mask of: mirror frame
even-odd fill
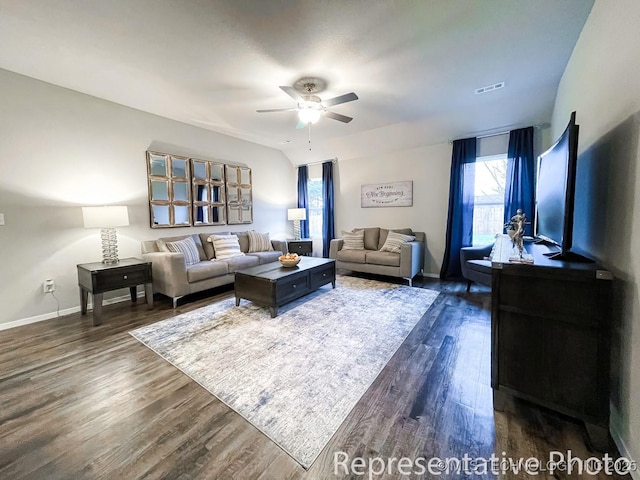
[[[236,165],[225,165],[225,170],[227,197],[227,224],[249,224],[253,223],[252,177],[252,172],[250,168]],[[243,178],[243,173],[246,177],[249,183],[241,183]],[[235,200],[231,199],[235,193]]]
[[[151,151],[146,152],[148,178],[149,200],[150,228],[160,228],[183,227],[192,225],[191,177],[190,167],[191,163],[189,158],[175,155],[172,155]],[[154,200],[152,194],[152,181],[162,181],[167,183],[168,189],[168,198],[165,200]],[[165,175],[152,174],[152,161],[153,157],[162,157],[165,162]],[[168,218],[166,223],[158,223],[154,218],[154,207],[161,206],[168,208]],[[186,193],[187,195],[187,200],[175,200],[175,185],[178,183],[187,183]],[[176,223],[176,207],[187,207],[187,223]],[[184,176],[176,175],[173,168],[173,161],[185,161],[185,169]]]
[[[191,158],[192,186],[192,216],[193,226],[226,225],[226,197],[224,176],[225,172],[224,164],[220,162],[210,161]],[[198,221],[198,208],[206,208],[210,221]],[[196,166],[203,163],[205,170],[205,174],[204,178],[196,178]],[[215,180],[211,174],[212,170],[215,166],[219,166],[222,174],[220,180]],[[199,200],[197,191],[199,187],[204,187],[207,191],[207,200]],[[220,199],[217,201],[213,201],[212,194],[214,188],[220,188]],[[218,211],[219,221],[212,221],[216,210]]]

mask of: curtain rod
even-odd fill
[[[505,131],[482,135],[476,135],[476,139],[488,138],[491,137],[509,134],[511,130],[509,130]],[[533,125],[533,128],[538,129],[546,128],[550,127],[550,124],[546,123],[544,124],[539,124]],[[449,140],[448,143],[451,144],[453,143],[453,140]],[[520,127],[523,128],[527,128],[525,127]],[[464,138],[468,138],[470,137],[466,137]]]
[[[294,165],[297,167],[304,166],[308,166],[312,165],[325,163],[329,161],[333,162],[331,163],[336,163],[338,162],[338,158],[337,157],[335,158],[326,160],[318,161],[304,164]]]

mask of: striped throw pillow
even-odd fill
[[[215,259],[221,260],[238,256],[245,255],[241,251],[239,241],[237,236],[232,234],[227,235],[212,235],[207,239],[213,244],[215,255]]]
[[[410,242],[415,240],[415,236],[402,234],[396,232],[390,231],[385,242],[380,251],[385,251],[395,253],[400,253],[401,247],[404,243]]]
[[[341,250],[364,250],[364,230],[357,230],[353,232],[348,232],[342,231],[343,246]]]
[[[274,251],[269,237],[269,233],[260,233],[254,230],[252,230],[247,232],[248,237],[249,241],[249,246],[248,253]]]
[[[186,266],[194,265],[200,262],[200,257],[194,240],[192,237],[188,237],[181,240],[170,242],[166,242],[167,249],[171,252],[178,253],[182,253],[184,256]]]

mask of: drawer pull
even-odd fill
[[[325,273],[323,273],[323,277],[326,277],[328,275]]]
[[[292,287],[293,288],[295,289],[297,286],[296,284],[293,284]]]
[[[128,278],[127,275],[124,275],[123,278],[124,279],[126,280]]]

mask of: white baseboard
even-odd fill
[[[0,324],[0,331],[39,322],[76,313],[80,312],[80,305],[69,308],[39,315],[38,315]],[[130,301],[130,295],[124,295],[104,300],[102,305],[108,305],[126,301]],[[144,292],[137,292],[137,298],[144,297]],[[91,300],[88,303],[88,310],[92,310],[93,306]]]

